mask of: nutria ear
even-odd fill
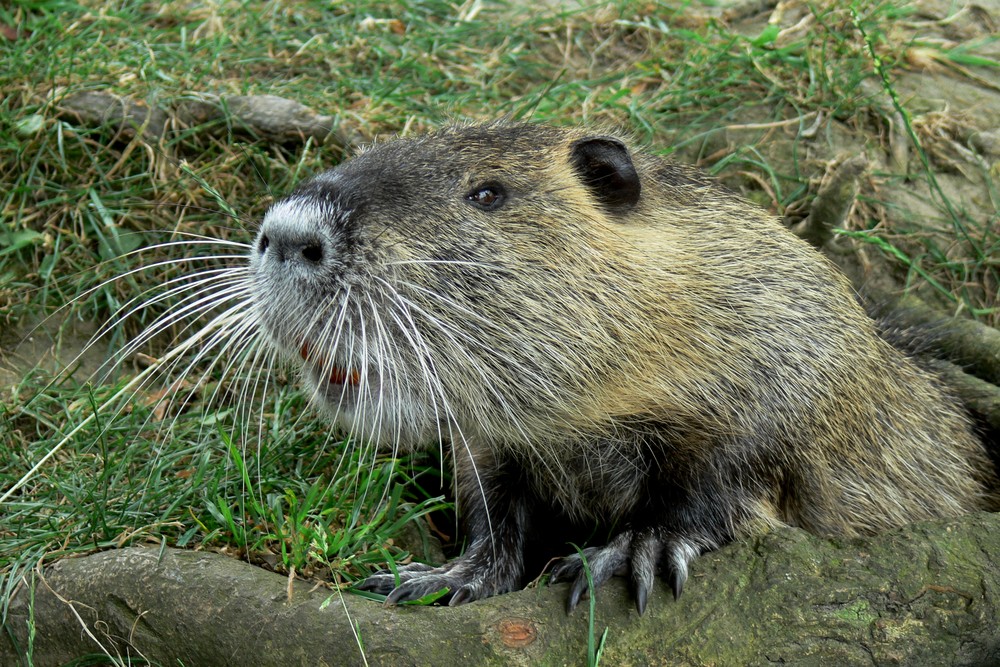
[[[625,212],[634,206],[639,200],[641,187],[640,181],[627,147],[619,140],[609,137],[592,137],[575,141],[571,147],[571,164],[576,172],[600,203],[611,212]]]

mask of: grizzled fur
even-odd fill
[[[617,572],[628,575],[641,613],[657,572],[680,594],[690,563],[699,554],[777,524],[792,524],[821,535],[864,535],[921,519],[952,516],[996,504],[994,471],[962,410],[936,380],[880,338],[874,322],[860,308],[847,281],[829,262],[760,209],[700,174],[633,147],[625,137],[527,124],[454,126],[429,135],[382,143],[311,181],[272,207],[263,221],[250,264],[256,318],[273,345],[301,362],[314,401],[355,436],[393,448],[449,446],[456,471],[458,504],[469,534],[465,554],[438,568],[415,563],[368,579],[363,587],[388,594],[391,602],[415,599],[448,586],[452,605],[514,590],[524,583],[526,545],[546,541],[552,524],[612,530],[608,543],[585,551],[596,586]],[[580,556],[569,556],[553,571],[556,580],[572,580],[571,608],[588,590]]]

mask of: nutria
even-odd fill
[[[628,574],[640,614],[658,571],[679,595],[691,561],[701,553],[775,525],[792,524],[819,535],[863,536],[910,522],[997,507],[997,476],[966,415],[938,380],[883,340],[839,270],[770,215],[692,168],[671,163],[612,133],[502,122],[450,127],[428,135],[380,143],[304,184],[266,213],[249,263],[255,317],[273,346],[300,362],[312,399],[353,435],[394,449],[448,446],[455,469],[457,505],[468,531],[465,553],[439,568],[414,563],[369,577],[361,587],[387,594],[390,604],[448,588],[452,605],[514,590],[525,579],[525,546],[549,538],[542,527],[557,524],[611,529],[608,545],[584,550],[596,587],[617,572]],[[570,609],[589,589],[578,553],[555,567],[554,580],[571,580]]]

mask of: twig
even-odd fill
[[[806,218],[792,227],[792,231],[818,248],[824,248],[833,236],[833,230],[838,227],[842,227],[854,203],[858,190],[858,181],[868,168],[867,156],[861,154],[834,164],[827,172]]]

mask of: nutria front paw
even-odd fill
[[[398,583],[403,583],[421,575],[441,569],[422,563],[414,562],[409,564],[398,566],[395,573],[387,569],[379,571],[368,577],[362,582],[356,585],[357,589],[376,593],[382,595],[387,595],[395,589]]]
[[[438,568],[419,563],[412,563],[398,568],[398,586],[396,576],[390,571],[381,571],[369,577],[356,587],[360,589],[386,595],[385,604],[390,605],[416,600],[444,589],[449,589],[448,604],[454,606],[513,590],[513,585],[474,567],[467,558],[458,558]]]
[[[585,557],[595,590],[613,575],[630,575],[630,584],[639,614],[643,614],[657,572],[663,574],[670,584],[676,599],[681,593],[688,574],[688,564],[708,548],[693,540],[672,534],[665,534],[655,528],[638,531],[627,530],[617,536],[604,547],[591,547],[583,550],[583,558],[577,553],[563,559],[553,570],[550,583],[574,580],[567,603],[567,611],[571,612],[590,592],[584,562]]]

